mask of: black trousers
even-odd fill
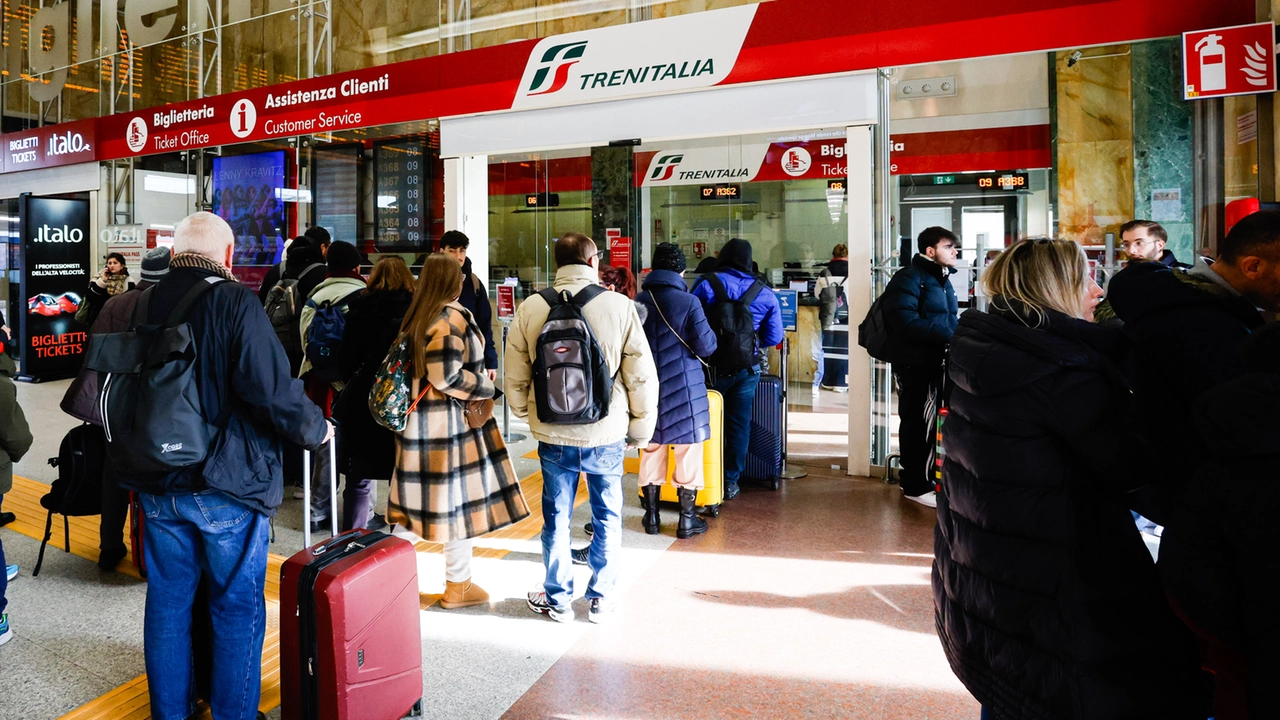
[[[918,496],[934,490],[934,468],[930,467],[930,461],[933,457],[932,446],[936,439],[935,412],[930,412],[926,417],[926,406],[941,380],[942,366],[915,366],[894,364],[893,369],[899,392],[898,410],[900,422],[898,435],[901,461],[900,484],[905,495]]]
[[[129,492],[119,487],[115,480],[109,464],[104,469],[102,492],[100,526],[100,551],[119,550],[125,548],[124,531],[126,518],[129,507]]]

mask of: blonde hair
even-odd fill
[[[1085,314],[1085,297],[1089,280],[1087,259],[1081,246],[1074,241],[1045,238],[1034,238],[1017,241],[1002,252],[986,270],[983,282],[995,308],[1013,310],[1008,301],[1016,300],[1035,315],[1035,327],[1044,323],[1047,310],[1054,310],[1078,319],[1083,319]]]
[[[429,255],[423,265],[411,305],[402,322],[401,331],[408,334],[412,357],[412,375],[416,378],[422,378],[426,372],[426,359],[427,334],[438,319],[447,304],[457,299],[461,293],[463,278],[460,264],[451,256],[439,252]]]
[[[412,292],[415,287],[415,279],[402,257],[392,255],[380,258],[374,266],[369,277],[367,290],[371,292],[384,291],[405,291]]]
[[[202,211],[191,214],[178,223],[174,232],[173,254],[192,253],[200,255],[221,264],[225,261],[227,248],[235,242],[234,233],[226,221],[213,213]]]

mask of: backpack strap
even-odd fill
[[[549,308],[553,309],[563,301],[559,293],[552,287],[548,287],[538,292],[537,295],[543,298],[547,303]]]
[[[738,300],[749,307],[756,299],[763,290],[765,286],[759,280],[755,280],[747,290]]]
[[[299,283],[314,270],[318,268],[323,268],[327,266],[323,263],[314,263],[304,269],[299,275],[297,279]],[[281,278],[283,279],[283,270]]]
[[[707,283],[712,287],[713,293],[713,302],[719,302],[724,301],[729,299],[726,287],[718,274],[713,272],[703,276]]]
[[[187,315],[196,301],[205,293],[217,285],[228,281],[224,278],[215,276],[204,277],[202,282],[196,283],[182,298],[167,318],[166,326],[175,326],[186,320]],[[138,303],[142,305],[142,299]],[[146,291],[150,293],[150,288]]]
[[[133,331],[139,326],[146,323],[150,297],[155,285],[142,291],[138,300],[135,304],[134,311],[129,324],[129,330]]]
[[[580,308],[601,295],[609,291],[605,288],[599,285],[592,284],[585,287],[572,297],[571,302]]]

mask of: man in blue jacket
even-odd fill
[[[946,349],[958,323],[958,302],[949,278],[955,271],[959,250],[958,237],[949,230],[937,226],[924,229],[917,238],[918,253],[909,264],[896,273],[884,291],[884,306],[888,323],[892,367],[898,387],[899,441],[901,463],[900,484],[905,497],[928,507],[936,507],[935,485],[928,462],[932,431],[930,419],[925,417],[926,404],[941,382]]]
[[[440,241],[440,251],[454,258],[462,265],[463,285],[458,301],[471,312],[484,337],[485,345],[485,367],[491,381],[496,380],[497,356],[492,330],[492,311],[486,286],[473,272],[471,262],[467,257],[467,252],[470,242],[468,237],[460,231],[451,230],[444,233]]]
[[[739,481],[745,466],[750,433],[750,417],[760,376],[759,350],[781,343],[784,337],[777,296],[752,273],[752,247],[746,240],[733,238],[721,249],[717,271],[704,276],[692,290],[702,303],[710,318],[714,314],[709,309],[720,300],[710,278],[716,276],[723,285],[728,299],[736,301],[750,295],[755,295],[749,304],[756,331],[756,357],[754,362],[743,368],[727,366],[713,356],[712,361],[717,376],[712,388],[722,393],[724,401],[725,477],[725,500],[731,500],[739,494]],[[720,353],[730,345],[721,329],[715,326]]]
[[[259,703],[262,649],[266,619],[264,589],[271,519],[282,500],[282,445],[285,440],[313,449],[332,439],[333,431],[318,407],[305,396],[301,381],[293,378],[285,352],[254,293],[231,277],[234,236],[226,221],[208,212],[197,212],[177,224],[169,274],[150,290],[148,322],[161,324],[196,283],[217,283],[194,303],[187,317],[199,356],[197,380],[203,414],[221,426],[204,462],[157,480],[116,473],[120,486],[139,492],[147,529],[144,541],[148,578],[144,625],[145,655],[152,718],[163,720],[187,718],[195,710],[192,665],[192,600],[202,574],[208,579],[210,612],[215,619],[210,700],[213,716],[225,720],[255,720]]]

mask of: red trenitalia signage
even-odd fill
[[[1273,92],[1277,90],[1275,29],[1273,24],[1269,22],[1183,33],[1184,99],[1196,99]]]
[[[990,3],[955,3],[950,0],[884,0],[873,14],[850,13],[842,0],[779,0],[576,33],[570,38],[525,41],[436,56],[2,136],[4,172],[324,133],[427,119],[642,96],[659,92],[869,70],[876,68],[1170,36],[1190,28],[1243,22],[1254,17],[1249,0],[1201,0],[1173,3],[1162,0],[1044,0],[1037,9],[1011,12]],[[1270,24],[1187,34],[1188,38],[1218,34],[1219,40],[1192,40],[1185,55],[1199,63],[1187,73],[1188,97],[1272,91],[1276,86]],[[844,158],[820,155],[814,156],[808,148],[783,148],[769,170],[790,177],[823,175],[823,166],[838,167]],[[690,56],[680,33],[715,41]],[[1227,90],[1209,90],[1220,85],[1225,72]],[[903,23],[903,17],[929,20]]]

